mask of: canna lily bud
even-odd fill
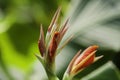
[[[71,75],[75,75],[85,68],[93,63],[97,60],[101,58],[103,56],[95,57],[95,54],[97,50],[98,46],[94,45],[89,47],[84,51],[83,50],[82,54],[80,54],[80,50],[72,60],[69,65],[68,68],[67,72]]]
[[[40,37],[38,43],[39,50],[41,54],[41,56],[37,56],[36,54],[36,56],[40,61],[43,65],[45,69],[49,79],[51,80],[55,79],[53,80],[59,80],[56,78],[55,69],[55,60],[57,53],[59,53],[63,48],[71,39],[73,37],[68,38],[63,44],[64,45],[60,45],[61,41],[63,38],[68,29],[68,25],[67,25],[69,20],[68,18],[62,26],[58,23],[58,21],[60,16],[61,8],[62,7],[59,7],[54,16],[47,30],[47,32],[45,36],[45,40],[44,38],[44,34],[43,29],[41,24]]]

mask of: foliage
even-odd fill
[[[13,80],[13,78],[16,80],[43,80],[47,78],[43,69],[43,68],[34,55],[35,53],[39,53],[38,49],[37,44],[39,33],[39,26],[41,22],[45,26],[42,28],[46,31],[52,17],[55,11],[60,4],[62,7],[62,14],[61,19],[62,21],[66,20],[67,17],[71,17],[69,23],[70,27],[65,36],[64,37],[63,41],[67,39],[71,34],[75,35],[74,39],[65,47],[57,57],[56,63],[57,69],[57,74],[59,77],[61,79],[66,68],[68,64],[72,58],[79,49],[84,49],[88,46],[94,44],[98,45],[101,47],[100,48],[97,55],[104,55],[104,57],[100,60],[87,68],[75,77],[75,80],[79,80],[81,78],[84,80],[88,79],[89,80],[107,80],[105,79],[111,80],[109,79],[116,80],[120,80],[119,78],[120,71],[119,73],[120,64],[119,60],[120,52],[120,26],[119,28],[120,22],[120,0],[70,0],[56,0],[58,1],[52,0],[0,0],[0,79],[3,80]],[[106,68],[106,64],[108,65]],[[113,66],[115,67],[110,67]]]

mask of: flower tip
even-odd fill
[[[94,49],[98,49],[100,47],[98,45],[94,45],[92,46]]]
[[[57,39],[58,38],[60,33],[56,31],[54,34],[54,38]]]
[[[94,59],[94,63],[95,62],[104,57],[104,55],[102,55],[97,57]]]
[[[60,12],[62,7],[60,5],[57,10],[59,12]]]
[[[55,34],[58,35],[60,33],[57,31],[55,31]]]

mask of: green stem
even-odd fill
[[[39,60],[43,66],[45,70],[49,80],[59,80],[58,77],[57,78],[55,71],[56,73],[55,68],[55,60],[51,61],[50,61],[48,57],[45,57],[45,59],[42,59],[40,56],[36,55],[36,56]]]
[[[46,72],[49,80],[59,80],[57,76],[56,77],[55,73],[53,73],[53,72],[48,70],[47,68],[46,71]]]
[[[62,80],[72,80],[73,77],[66,73],[65,73]]]
[[[49,80],[59,80],[56,74],[55,67],[55,60],[54,60],[51,62],[50,63],[48,59],[45,63],[44,67],[46,71],[46,73],[48,77]]]

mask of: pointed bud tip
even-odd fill
[[[42,28],[42,24],[40,24],[40,30]]]
[[[52,29],[54,24],[56,24],[56,22],[57,22],[60,15],[61,9],[61,7],[58,7],[58,8],[54,15],[50,24],[48,28],[48,31],[46,32],[51,32]]]
[[[43,31],[42,24],[40,26],[40,32],[42,32]]]
[[[60,33],[57,31],[55,31],[56,36],[58,34]]]
[[[93,45],[92,47],[96,49],[100,48],[99,47],[98,45]]]
[[[102,56],[95,57],[94,63],[95,62],[104,57],[104,55],[100,55]]]

